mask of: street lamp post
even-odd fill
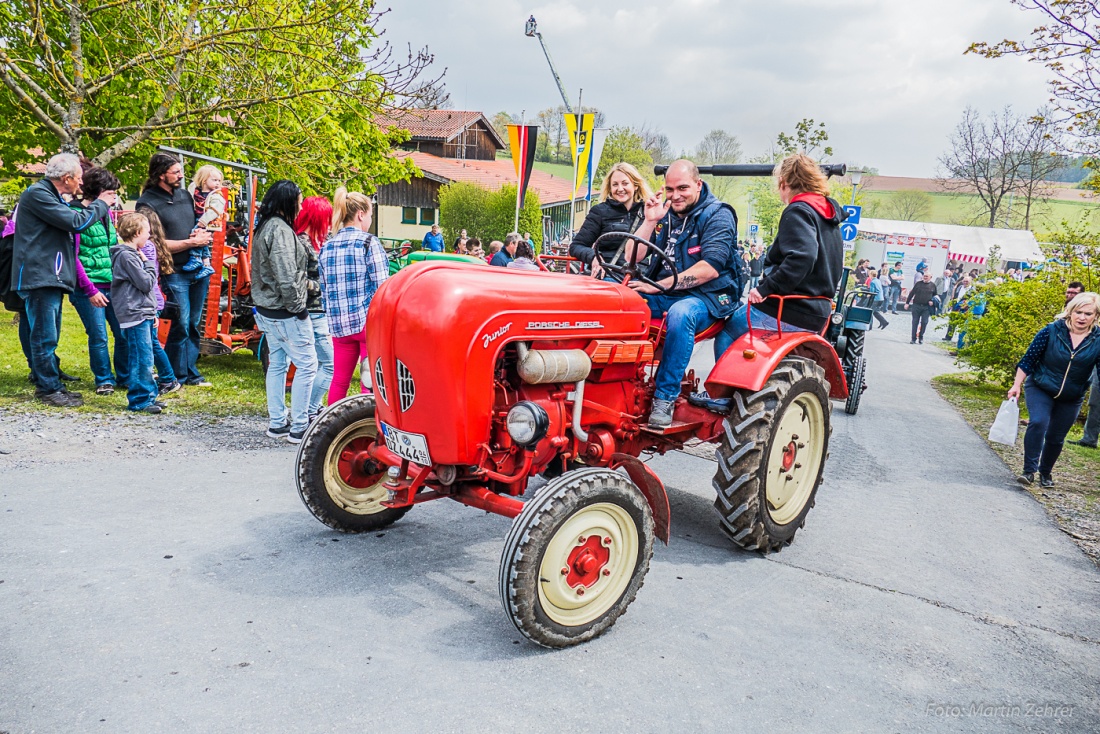
[[[849,169],[848,173],[849,173],[852,184],[852,195],[850,204],[854,206],[856,199],[856,193],[862,179],[863,171],[856,169]]]

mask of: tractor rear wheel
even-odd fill
[[[506,614],[520,633],[541,646],[555,648],[568,647],[596,638],[610,628],[625,611],[641,587],[653,553],[654,529],[651,510],[641,491],[627,477],[605,468],[573,470],[549,482],[526,506],[514,522],[503,551],[499,573],[499,591]]]
[[[848,381],[849,394],[845,404],[845,412],[851,416],[857,413],[862,392],[865,388],[864,382],[865,378],[865,358],[861,356],[856,359],[851,371],[846,373],[846,377]]]
[[[792,357],[783,360],[760,391],[735,391],[732,412],[724,421],[724,434],[716,454],[718,465],[713,484],[717,494],[715,505],[722,529],[742,548],[766,553],[789,545],[813,505],[828,454],[829,424],[829,387],[821,367],[807,359]]]
[[[340,401],[326,410],[310,425],[299,448],[296,469],[298,491],[305,505],[316,518],[331,528],[348,533],[368,532],[388,526],[404,515],[409,508],[388,508],[381,504],[387,497],[387,491],[383,486],[387,467],[368,458],[365,452],[376,440],[375,402],[372,396],[358,395]]]

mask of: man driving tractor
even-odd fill
[[[678,160],[667,168],[662,199],[659,192],[645,201],[645,220],[636,233],[641,238],[650,240],[675,262],[678,278],[660,260],[654,267],[660,269],[650,276],[657,286],[635,280],[628,284],[645,298],[655,319],[667,315],[667,332],[663,355],[657,371],[654,399],[648,423],[653,427],[664,428],[672,425],[674,404],[693,350],[695,336],[717,320],[727,318],[738,306],[740,299],[740,258],[735,250],[737,223],[736,214],[731,206],[717,199],[702,180],[695,164],[687,160]],[[645,245],[639,245],[638,258],[645,257]]]

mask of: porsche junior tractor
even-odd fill
[[[818,333],[757,331],[740,339],[724,354],[704,382],[711,396],[731,397],[729,415],[691,405],[686,398],[701,382],[690,370],[685,376],[671,427],[657,430],[646,425],[666,329],[636,292],[622,284],[558,274],[483,267],[454,262],[429,262],[401,270],[381,287],[371,303],[367,326],[369,356],[361,368],[371,372],[375,394],[349,397],[329,408],[307,431],[297,457],[297,488],[308,509],[327,526],[349,533],[375,531],[397,521],[419,503],[444,498],[514,519],[499,564],[499,593],[507,617],[524,636],[546,647],[563,647],[589,640],[608,630],[636,596],[649,566],[655,537],[670,541],[670,510],[664,484],[639,456],[681,449],[692,438],[716,444],[715,507],[721,527],[739,547],[768,553],[790,543],[813,505],[828,453],[831,399],[848,397],[843,368],[831,345]],[[634,262],[607,267],[621,280],[648,279]],[[531,480],[539,475],[549,480],[522,500]],[[723,327],[719,322],[696,337],[710,339]]]

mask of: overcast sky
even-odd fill
[[[398,45],[429,46],[439,68],[447,67],[446,82],[455,108],[532,114],[561,101],[537,39],[524,36],[524,22],[533,13],[573,104],[581,87],[584,101],[605,111],[608,125],[650,125],[667,133],[675,150],[690,150],[709,129],[722,128],[738,136],[747,155],[763,153],[779,131],[793,132],[795,122],[807,116],[827,123],[835,160],[877,167],[883,175],[934,176],[936,161],[967,104],[985,112],[1009,104],[1023,112],[1032,112],[1048,100],[1045,69],[1020,59],[988,60],[962,53],[973,40],[1021,39],[1040,19],[1001,0],[771,0],[767,2],[734,2],[730,0],[523,2],[516,0],[408,0],[396,3],[383,22],[387,39]]]

